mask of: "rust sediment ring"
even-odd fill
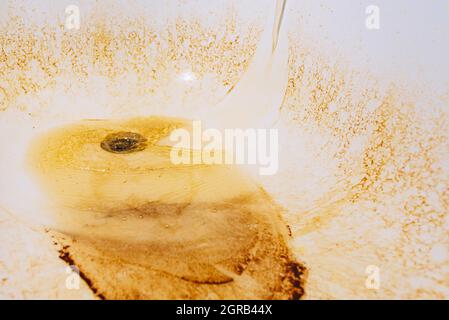
[[[147,146],[147,139],[141,135],[137,133],[129,132],[118,132],[107,135],[101,143],[101,148],[108,152],[119,154],[126,154],[140,151],[144,150]]]

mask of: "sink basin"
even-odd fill
[[[437,4],[414,6],[394,25],[381,22],[380,30],[366,29],[366,8],[359,4],[339,10],[331,1],[301,2],[265,1],[170,1],[136,1],[126,7],[121,1],[82,2],[74,9],[58,3],[25,1],[25,11],[1,7],[0,56],[0,230],[0,298],[159,299],[389,299],[448,298],[449,162],[448,133],[448,60],[442,52],[447,52],[447,23]],[[192,132],[193,121],[202,121],[205,128],[215,128],[218,134],[230,128],[276,131],[278,169],[271,175],[261,175],[257,163],[174,163],[171,154],[175,147],[169,138],[177,128]],[[422,12],[436,14],[429,26],[410,32],[405,22]],[[400,10],[405,1],[380,4],[381,12]],[[75,272],[80,278],[75,291],[66,281]],[[80,25],[68,28],[67,19],[73,19],[79,8]],[[182,147],[190,155],[205,152],[191,147]],[[284,12],[280,24],[273,12]]]

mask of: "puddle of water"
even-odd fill
[[[156,144],[174,129],[188,126],[188,122],[178,119],[153,117],[119,121],[86,121],[52,130],[33,141],[29,159],[31,167],[48,197],[48,212],[54,217],[55,223],[51,233],[54,239],[63,246],[61,256],[78,266],[84,277],[99,296],[110,299],[136,298],[157,299],[200,299],[209,298],[298,299],[303,295],[304,268],[294,261],[287,245],[288,232],[280,215],[281,210],[268,195],[236,167],[220,165],[173,165],[170,159],[170,147]],[[115,132],[131,132],[147,142],[145,148],[123,153],[111,152],[102,148],[102,143]]]

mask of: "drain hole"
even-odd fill
[[[101,148],[108,152],[120,154],[124,154],[136,152],[141,151],[145,149],[147,145],[147,139],[141,135],[137,133],[129,132],[119,132],[117,133],[109,134],[101,143]]]

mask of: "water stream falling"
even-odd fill
[[[283,20],[287,0],[277,0],[275,4],[274,15],[269,15],[255,53],[248,68],[236,85],[232,88],[230,92],[218,105],[213,107],[205,115],[199,113],[198,117],[206,122],[206,126],[217,128],[270,128],[278,118],[281,105],[286,91],[288,79],[288,41]]]

